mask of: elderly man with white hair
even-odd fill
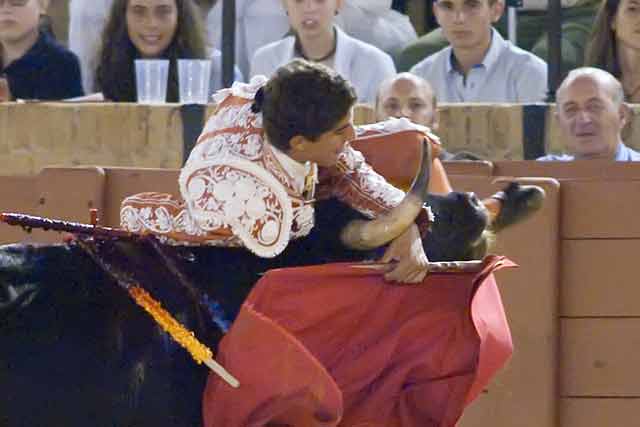
[[[608,72],[597,68],[583,67],[571,71],[557,90],[557,107],[556,116],[566,143],[567,154],[550,154],[537,159],[543,161],[566,161],[599,159],[621,161],[640,161],[640,153],[629,148],[622,142],[621,133],[628,116],[628,108],[624,103],[624,93],[620,82]]]

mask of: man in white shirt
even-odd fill
[[[584,62],[584,51],[594,20],[594,15],[602,0],[561,0],[562,11],[561,20],[561,61],[563,70],[569,70],[582,66]],[[533,53],[544,60],[548,60],[549,56],[548,41],[548,32],[549,20],[547,0],[523,0],[522,6],[517,8],[517,15],[516,42],[517,46]],[[443,36],[441,28],[436,28],[405,47],[401,53],[395,57],[398,70],[407,70],[422,59],[447,46],[448,42]],[[506,16],[502,16],[495,26],[503,37],[507,37],[508,25]]]
[[[436,0],[433,6],[434,13],[450,45],[425,59],[411,68],[411,72],[426,79],[432,85],[439,102],[536,102],[545,100],[547,90],[547,64],[534,55],[519,48],[504,40],[492,26],[502,15],[504,8],[504,0]]]

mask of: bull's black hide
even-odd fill
[[[195,364],[188,354],[157,328],[151,319],[129,299],[126,293],[78,245],[43,246],[13,245],[0,248],[0,422],[1,427],[30,426],[196,426],[201,424],[201,395],[208,370]],[[127,272],[147,289],[184,324],[213,349],[261,273],[273,268],[376,258],[382,251],[360,252],[344,248],[337,237],[344,224],[360,215],[337,201],[327,201],[317,205],[316,225],[308,237],[291,242],[282,254],[272,259],[259,258],[243,249],[202,247],[190,248],[164,247],[166,252],[195,288],[207,297],[195,296],[178,283],[175,276],[148,243],[101,242],[93,245],[101,258]],[[484,228],[487,219],[473,198],[452,192],[447,198],[430,198],[437,222],[427,237],[425,246],[430,260],[464,259]]]

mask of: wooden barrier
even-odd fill
[[[494,164],[461,162],[450,179],[456,189],[475,192],[483,198],[502,186],[490,172],[526,176],[536,173],[561,178],[520,178],[522,182],[542,185],[547,192],[547,200],[541,212],[529,220],[500,233],[495,252],[506,254],[521,266],[518,270],[499,272],[499,281],[514,339],[515,351],[512,361],[464,416],[460,426],[589,427],[627,423],[635,417],[634,410],[640,402],[640,376],[635,368],[640,360],[637,349],[640,332],[640,295],[634,267],[640,245],[640,227],[636,213],[640,204],[640,165],[603,164],[579,162],[568,164],[544,164],[533,162],[498,162]],[[120,201],[128,195],[143,191],[166,191],[178,196],[177,169],[91,168],[50,168],[35,176],[9,176],[0,178],[0,211],[11,210],[86,222],[90,206],[102,209],[101,224],[118,226]],[[0,242],[7,243],[25,238],[25,234],[18,229],[0,226]],[[30,241],[58,241],[61,237],[54,233],[35,233],[26,237]]]
[[[460,427],[482,427],[486,426],[557,427],[558,347],[559,330],[558,317],[558,275],[560,267],[559,249],[560,191],[558,181],[551,179],[523,179],[522,183],[535,183],[542,186],[547,193],[547,199],[541,212],[531,219],[504,231],[498,236],[494,252],[506,255],[520,266],[516,269],[499,273],[498,280],[514,341],[514,356],[507,366],[469,409],[460,423]],[[451,175],[453,187],[461,191],[473,191],[481,197],[489,196],[502,187],[503,183],[492,183],[493,177]]]
[[[75,104],[57,103],[0,104],[0,167],[5,175],[37,174],[41,168],[52,165],[64,166],[99,165],[126,167],[179,168],[183,163],[185,153],[189,153],[203,125],[203,121],[216,107],[184,106],[170,104],[155,106],[122,103],[118,104],[104,103]],[[446,149],[454,152],[464,150],[483,156],[492,161],[518,160],[544,149],[545,144],[552,150],[560,150],[562,144],[558,145],[557,129],[547,132],[547,142],[535,141],[535,134],[526,140],[525,123],[528,129],[543,129],[552,122],[542,119],[541,123],[531,123],[529,116],[545,117],[552,113],[539,114],[540,108],[547,109],[545,105],[533,109],[520,105],[502,105],[458,104],[442,106],[439,133]],[[632,121],[627,141],[630,146],[640,149],[640,113]],[[375,117],[370,106],[358,106],[354,114],[357,123],[371,122]],[[543,140],[545,132],[538,132]]]
[[[515,355],[507,368],[472,407],[462,423],[464,427],[484,426],[490,421],[495,425],[495,417],[506,420],[512,419],[525,410],[536,415],[535,421],[521,425],[535,427],[553,427],[556,399],[554,392],[556,373],[556,339],[557,335],[555,281],[557,266],[559,193],[557,183],[551,179],[535,181],[546,188],[549,198],[541,214],[503,234],[495,251],[506,254],[520,264],[519,270],[499,272],[499,279],[516,346]],[[49,169],[35,177],[7,177],[0,179],[0,195],[6,195],[0,210],[15,210],[87,222],[88,205],[101,208],[101,225],[119,226],[119,205],[125,196],[144,191],[162,191],[178,195],[177,179],[179,170],[104,167],[93,169]],[[498,184],[491,184],[492,176],[464,176],[458,175],[453,177],[454,186],[466,190],[472,190],[482,196],[495,192]],[[60,234],[33,235],[30,240],[60,241]],[[74,192],[85,196],[76,198],[70,195],[68,189],[80,184],[87,189]],[[56,193],[44,193],[38,190],[43,183],[56,186]],[[0,227],[1,241],[6,242],[13,237]],[[12,196],[9,192],[17,183],[24,190]],[[535,239],[536,245],[520,245],[523,239]],[[41,206],[37,204],[43,196],[46,202]],[[538,301],[539,305],[533,306],[531,300]],[[537,325],[532,332],[531,324]]]
[[[561,358],[561,412],[563,427],[596,426],[599,420],[607,420],[607,425],[623,425],[638,417],[630,412],[631,407],[640,403],[640,375],[636,367],[640,362],[637,350],[640,334],[640,291],[636,266],[638,251],[640,247],[640,226],[637,219],[637,212],[640,205],[640,175],[636,173],[636,179],[584,179],[566,180],[562,182],[563,202],[562,238],[563,268],[561,279],[561,323],[562,335]],[[599,414],[589,420],[579,413],[588,406],[598,409]],[[587,408],[587,415],[593,411]]]
[[[561,190],[561,205],[559,262],[562,267],[557,280],[559,292],[559,317],[561,336],[559,350],[559,388],[557,393],[559,404],[559,427],[588,427],[631,424],[640,401],[640,377],[636,368],[640,361],[637,350],[640,333],[640,291],[635,265],[640,244],[640,224],[636,218],[640,204],[640,164],[593,161],[562,163],[510,162],[494,162],[494,173],[498,175],[521,176],[548,176],[559,178]]]
[[[506,160],[519,160],[535,158],[545,153],[559,153],[564,151],[565,143],[554,114],[555,108],[554,104],[502,104],[464,103],[448,104],[439,104],[440,122],[437,132],[445,148],[450,152],[469,151],[491,161]],[[630,105],[632,113],[629,123],[623,131],[623,139],[628,146],[640,151],[640,105]],[[354,116],[356,124],[370,123],[376,118],[371,106],[357,105]]]
[[[87,167],[83,168],[47,168],[43,170],[37,176],[0,177],[0,212],[15,212],[24,213],[87,223],[90,219],[88,211],[92,208],[102,210],[104,205],[105,173],[101,167]],[[40,242],[59,242],[61,238],[60,234],[35,230],[31,233],[27,233],[19,228],[0,223],[0,243],[10,243],[23,241]]]
[[[4,174],[36,174],[40,169],[51,165],[72,166],[100,164],[104,165],[146,167],[181,167],[183,155],[182,126],[179,106],[172,105],[160,106],[145,106],[134,104],[72,104],[50,103],[18,104],[0,104],[0,168]]]

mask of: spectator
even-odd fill
[[[77,57],[59,44],[49,35],[39,30],[40,16],[46,12],[48,2],[44,0],[5,0],[0,2],[0,75],[4,75],[7,83],[0,100],[5,101],[15,99],[31,99],[52,100],[82,96],[81,75]]]
[[[640,20],[640,2],[636,0],[604,0],[597,13],[593,30],[587,49],[585,65],[598,67],[608,71],[621,82],[624,92],[626,101],[635,103],[640,102],[640,77],[637,72],[640,66],[640,42],[636,31]]]
[[[417,35],[408,17],[391,9],[391,0],[341,0],[340,12],[334,19],[334,23],[352,37],[373,45],[392,54],[399,51],[417,39]],[[290,29],[289,22],[285,13],[282,0],[236,0],[237,7],[236,24],[236,61],[245,76],[250,73],[250,63],[252,56],[258,48],[285,37]],[[222,1],[217,1],[208,16],[207,23],[211,44],[219,49],[222,42]],[[259,27],[261,31],[254,31]]]
[[[375,107],[376,121],[383,121],[390,117],[400,118],[405,117],[415,123],[437,130],[438,126],[438,122],[437,101],[433,90],[427,81],[411,73],[401,73],[384,81],[380,86],[377,94]]]
[[[451,45],[428,57],[413,67],[411,72],[428,80],[434,89],[437,97],[442,102],[537,102],[545,99],[547,90],[547,64],[534,55],[519,48],[504,40],[492,26],[502,15],[504,7],[504,0],[437,0],[433,7],[436,18],[443,30],[444,35]]]
[[[376,120],[381,122],[390,118],[406,118],[417,124],[436,130],[438,125],[437,118],[436,101],[431,88],[426,80],[409,73],[402,73],[382,82],[377,93],[375,105]],[[452,189],[440,160],[434,158],[432,166],[432,175],[430,183],[430,192],[440,194],[448,194]],[[442,158],[443,149],[438,158]]]
[[[100,57],[101,42],[110,11],[116,13],[116,21],[109,33],[109,38],[116,34],[121,37],[119,41],[108,40],[104,45],[116,49],[120,46],[125,46],[131,58],[139,57],[138,53],[133,52],[128,32],[124,27],[126,12],[129,7],[126,2],[110,0],[71,0],[70,5],[69,41],[70,49],[79,56],[83,75],[83,86],[88,94],[97,91],[96,80],[96,72],[100,61],[104,59]],[[197,22],[196,27],[181,31],[176,30],[177,40],[181,37],[189,35],[174,53],[186,57],[212,58],[212,73],[210,87],[212,92],[222,87],[220,52],[214,50],[209,54],[205,53],[199,46],[205,46],[204,30],[201,23],[202,16],[201,9],[192,7],[195,1],[189,1],[141,2],[148,5],[161,4],[178,10],[178,27],[182,19]],[[242,80],[242,75],[236,70],[236,80]],[[117,3],[116,10],[111,10],[113,3]],[[171,43],[168,50],[178,47]],[[135,101],[135,96],[127,99]],[[198,55],[194,49],[197,44]],[[123,24],[119,28],[116,23]],[[200,0],[197,4],[204,4]]]
[[[392,117],[409,119],[414,123],[437,130],[439,124],[438,120],[437,101],[432,89],[427,81],[410,73],[401,73],[394,77],[386,80],[380,85],[376,100],[375,112],[377,121],[387,120]],[[446,194],[453,191],[441,161],[450,160],[480,160],[479,157],[467,152],[452,154],[442,149],[437,159],[433,160],[430,192],[438,194]],[[494,206],[499,202],[494,199],[487,199],[483,202],[490,212],[498,209]]]
[[[607,159],[619,161],[640,161],[640,153],[629,148],[622,143],[621,132],[626,120],[628,111],[623,101],[624,97],[622,86],[610,73],[596,68],[585,67],[571,71],[557,91],[557,118],[563,134],[566,139],[568,154],[551,154],[537,159],[543,161],[564,161],[598,159]]]
[[[391,57],[377,48],[347,35],[334,24],[334,16],[338,14],[342,0],[328,0],[320,2],[316,0],[284,0],[290,24],[295,34],[262,47],[254,55],[251,65],[251,76],[262,74],[268,77],[281,66],[298,57],[323,64],[333,69],[354,85],[359,101],[373,103],[378,86],[386,78],[395,74],[395,69]]]
[[[439,126],[439,118],[436,98],[432,88],[426,80],[413,74],[405,72],[384,81],[380,86],[376,99],[375,112],[376,120],[380,121],[388,119],[389,117],[406,118],[417,124],[429,127],[435,131]],[[483,160],[480,156],[467,151],[463,151],[453,154],[443,149],[438,157],[442,160]]]
[[[583,65],[585,48],[586,43],[593,24],[593,19],[599,0],[561,0],[562,11],[561,20],[561,38],[562,70],[569,70]],[[549,58],[547,29],[549,20],[547,0],[523,0],[523,5],[517,9],[517,45],[526,50],[545,60]],[[444,37],[441,29],[438,28],[422,36],[415,42],[408,45],[397,58],[397,65],[400,70],[406,70],[422,59],[447,46],[448,42]],[[505,38],[507,33],[507,19],[504,15],[495,25],[498,30]]]

